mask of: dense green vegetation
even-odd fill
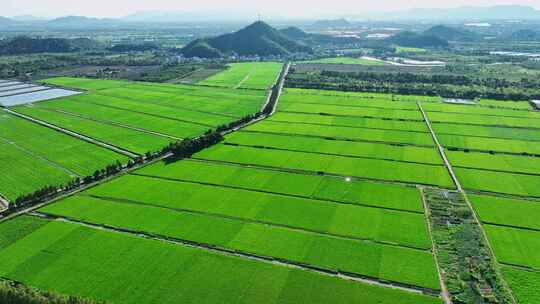
[[[381,71],[368,69],[369,66],[358,69],[338,69],[321,63],[318,68],[312,71],[306,71],[301,68],[293,67],[292,72],[288,77],[286,85],[290,88],[324,89],[357,92],[375,92],[379,93],[423,95],[473,99],[474,98],[483,98],[505,100],[528,100],[540,97],[540,92],[537,88],[539,84],[537,78],[529,77],[523,77],[516,80],[504,78],[500,75],[488,76],[480,76],[476,73],[456,73],[445,71],[418,73],[406,70],[388,71],[386,66],[376,65],[376,68],[381,67]]]
[[[480,226],[473,216],[473,212],[468,206],[462,193],[452,192],[446,190],[426,189],[423,191],[425,199],[427,211],[429,215],[432,236],[437,253],[437,262],[444,275],[444,280],[451,299],[454,303],[473,303],[477,304],[500,303],[512,303],[510,292],[506,286],[498,267],[494,261]]]
[[[0,281],[0,300],[2,303],[19,304],[93,304],[98,303],[92,300],[82,299],[71,296],[65,296],[49,292],[40,291],[36,289],[30,288],[23,285]]]
[[[33,38],[22,36],[12,38],[0,41],[0,55],[18,55],[23,54],[46,53],[65,53],[91,49],[99,46],[99,43],[83,38],[72,39],[52,38]]]
[[[372,65],[382,65],[386,64],[385,62],[377,60],[370,60],[362,58],[344,57],[336,57],[332,58],[326,58],[307,61],[304,62],[307,63],[311,63],[332,64],[351,64]]]

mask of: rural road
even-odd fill
[[[445,153],[444,149],[439,142],[435,132],[432,127],[431,123],[420,102],[417,102],[418,108],[419,108],[430,131],[434,141],[444,162],[447,169],[450,174],[453,181],[459,193],[461,193],[465,201],[473,216],[474,220],[478,226],[480,230],[489,249],[491,257],[498,264],[497,258],[495,255],[492,245],[484,228],[481,221],[471,203],[467,195],[459,181]],[[509,286],[505,279],[501,277],[501,279],[504,283],[506,287],[510,290]],[[509,293],[512,297],[513,303],[517,303],[516,299],[512,292]]]

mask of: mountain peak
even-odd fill
[[[182,49],[182,53],[188,57],[218,57],[233,54],[237,54],[243,56],[249,56],[256,55],[260,56],[283,55],[288,55],[293,53],[308,52],[313,51],[308,47],[291,40],[283,34],[266,23],[262,21],[257,21],[236,32],[219,36],[214,38],[195,40]]]

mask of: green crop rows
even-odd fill
[[[362,142],[353,142],[338,140],[330,140],[322,138],[311,137],[293,136],[281,134],[246,132],[238,132],[226,137],[225,142],[233,144],[255,146],[260,146],[298,151],[356,157],[362,157],[424,163],[443,165],[442,160],[435,148],[420,147],[412,146],[403,146]]]
[[[270,62],[261,62],[255,63],[236,63],[230,64],[228,69],[222,72],[218,73],[199,83],[204,85],[230,87],[231,88],[267,89],[275,83],[282,67],[282,63]]]
[[[527,304],[528,303],[540,303],[540,293],[537,291],[540,290],[540,272],[536,271],[532,271],[516,268],[509,266],[504,266],[502,270],[507,281],[512,289],[514,294],[517,298],[519,303]]]
[[[240,220],[187,212],[178,212],[146,205],[127,204],[81,196],[76,196],[43,209],[43,212],[65,216],[95,223],[115,226],[177,238],[205,244],[209,244],[261,256],[268,256],[330,269],[343,271],[435,289],[438,289],[437,274],[430,252],[369,242],[362,242],[315,233],[311,233],[280,227],[255,223],[247,223]]]
[[[433,141],[431,135],[427,133],[402,131],[398,130],[387,130],[369,129],[345,127],[329,125],[314,125],[299,123],[292,123],[272,121],[264,121],[245,128],[244,130],[251,131],[275,133],[300,135],[322,137],[341,139],[347,139],[363,141],[371,141],[426,146],[433,146]]]
[[[57,292],[119,303],[174,303],[191,301],[196,298],[198,303],[294,303],[307,300],[311,303],[352,302],[361,298],[364,303],[394,303],[399,299],[400,303],[441,303],[437,298],[347,281],[306,271],[269,264],[194,248],[89,228],[84,226],[62,222],[49,222],[35,218],[31,221],[44,221],[30,226],[25,217],[15,219],[9,226],[0,225],[2,233],[12,227],[17,230],[18,226],[27,230],[34,230],[30,234],[14,236],[18,241],[12,244],[4,242],[0,243],[0,276],[43,289],[53,289]]]
[[[423,208],[418,190],[412,187],[406,187],[398,185],[384,184],[354,180],[349,181],[345,179],[326,176],[297,174],[288,172],[250,168],[239,166],[186,160],[179,162],[171,163],[161,162],[136,171],[136,174],[170,179],[235,187],[266,192],[277,193],[333,201],[423,213]],[[289,187],[293,182],[295,187]]]
[[[482,221],[487,223],[532,229],[540,230],[540,224],[537,219],[540,215],[540,204],[535,201],[531,201],[498,197],[482,195],[468,195],[474,207],[478,213]]]
[[[531,141],[540,141],[540,134],[539,130],[518,128],[498,127],[489,127],[483,126],[448,123],[434,123],[433,128],[437,134],[443,134],[458,135],[476,137],[484,137],[504,139],[509,139]]]
[[[127,200],[133,203],[147,204],[160,207],[236,218],[248,221],[258,221],[271,224],[292,227],[320,233],[328,233],[345,237],[377,240],[398,243],[423,248],[430,248],[423,215],[368,207],[273,194],[255,191],[235,189],[217,186],[204,185],[190,182],[183,182],[149,178],[141,176],[129,176],[89,190],[86,194],[105,198]]]
[[[495,252],[495,254],[500,262],[520,266],[533,268],[540,271],[540,231],[527,230],[493,225],[488,224],[484,226]]]
[[[501,154],[495,154],[471,152],[468,153],[459,151],[447,151],[446,154],[454,166],[461,167],[481,169],[497,171],[502,171],[519,173],[540,174],[540,162],[538,157]]]
[[[279,105],[279,111],[289,112],[304,113],[319,114],[321,113],[329,115],[336,115],[358,117],[370,117],[383,118],[402,119],[422,121],[422,116],[420,112],[415,110],[384,109],[369,107],[343,106],[320,104],[298,103],[285,103]]]
[[[0,277],[44,290],[118,303],[347,303],[360,302],[368,304],[413,303],[442,303],[435,294],[441,289],[420,188],[429,187],[455,188],[417,104],[437,102],[440,98],[412,96],[288,89],[274,116],[226,136],[223,142],[180,160],[165,159],[62,198],[35,211],[0,224]],[[12,110],[138,154],[157,150],[178,139],[198,136],[209,130],[259,111],[267,96],[266,89],[274,83],[282,67],[279,63],[237,63],[197,85],[160,84],[73,78],[52,78],[44,82],[87,91],[77,96],[17,107]],[[26,186],[39,187],[49,183],[62,183],[77,175],[85,175],[114,161],[126,162],[127,158],[110,151],[35,124],[42,138],[17,142],[15,127],[7,127],[0,137],[1,157],[20,173],[0,178],[0,182],[21,193],[27,192]],[[523,228],[536,229],[534,221],[520,219],[520,214],[538,212],[529,206],[500,212],[497,217],[480,199],[476,207],[484,222],[496,228],[519,223]],[[472,158],[460,158],[465,152],[455,151],[450,160],[458,167],[473,166],[483,173],[507,169],[524,160],[487,154]],[[510,235],[489,231],[493,243],[520,242],[528,246],[525,251],[502,251],[500,261],[538,268],[536,264],[522,262],[524,255],[536,253],[535,241],[520,234]],[[384,287],[389,284],[395,284],[418,292]],[[351,277],[360,277],[382,285],[366,284]],[[44,130],[59,138],[46,138]]]
[[[286,93],[280,97],[280,104],[287,104],[296,103],[307,104],[330,105],[350,106],[382,108],[393,109],[416,110],[419,109],[415,103],[408,101],[393,100],[384,96],[379,97],[375,96],[345,96],[347,95],[339,96],[335,96],[320,94],[307,94],[309,90],[296,91],[293,89],[287,89]]]
[[[384,160],[353,158],[347,157],[278,150],[274,150],[246,147],[236,147],[225,145],[217,145],[199,153],[194,157],[204,159],[222,161],[240,164],[265,166],[295,170],[302,170],[315,173],[322,172],[344,176],[363,177],[383,180],[435,185],[453,188],[452,182],[446,168],[441,165],[432,165],[408,163]]]
[[[297,113],[279,112],[267,120],[269,121],[314,124],[318,124],[332,126],[337,126],[363,128],[398,130],[421,132],[429,132],[425,123],[424,122],[389,120],[377,118],[369,119],[359,119],[356,117],[323,115],[315,114],[305,114]]]
[[[85,176],[93,174],[95,170],[103,168],[118,161],[123,162],[127,161],[127,157],[97,146],[74,138],[14,116],[9,114],[0,114],[0,157],[4,171],[0,178],[0,193],[4,195],[9,199],[15,199],[21,195],[33,192],[45,186],[62,184],[77,176]]]

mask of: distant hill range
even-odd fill
[[[56,38],[32,38],[21,36],[0,42],[0,55],[15,55],[24,54],[47,53],[65,53],[86,50],[96,49],[100,47],[98,43],[92,40],[85,38],[70,39]]]
[[[384,40],[384,42],[401,46],[405,47],[428,48],[433,48],[446,47],[449,45],[448,41],[432,35],[427,34],[405,31],[396,34]]]
[[[255,55],[262,56],[269,56],[273,55],[280,56],[288,55],[296,53],[311,53],[312,49],[305,45],[294,41],[284,34],[265,23],[260,20],[236,32],[219,36],[212,38],[198,39],[185,46],[180,52],[187,57],[216,58],[234,54],[242,56],[251,56]]]
[[[432,27],[424,32],[424,34],[436,37],[444,40],[451,41],[472,41],[477,40],[481,38],[479,34],[466,30],[447,26],[443,25],[439,25]]]
[[[0,16],[0,26],[9,26],[17,24],[18,22],[12,19]]]
[[[312,24],[312,27],[317,28],[343,28],[350,27],[351,23],[347,20],[343,18],[339,19],[319,20]]]
[[[536,31],[528,29],[522,29],[524,30],[519,30],[512,33],[509,38],[512,40],[517,41],[540,41],[540,31]]]
[[[388,12],[377,14],[370,14],[370,17],[376,17],[380,19],[400,19],[417,20],[421,19],[430,20],[501,20],[516,19],[520,20],[525,19],[540,19],[540,11],[529,6],[513,5],[495,5],[497,6],[474,7],[470,6],[466,6],[444,9],[414,9],[403,11]]]

